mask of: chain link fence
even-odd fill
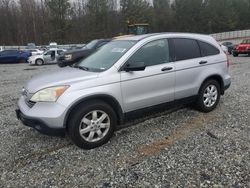
[[[232,39],[240,39],[250,37],[250,30],[241,30],[237,31],[226,32],[211,34],[211,36],[212,36],[218,41],[220,41]]]

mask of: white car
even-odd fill
[[[61,49],[51,49],[47,51],[46,50],[43,54],[39,55],[36,55],[29,57],[28,61],[30,65],[39,65],[48,64],[57,63],[57,56],[61,54],[63,52],[67,50]]]
[[[1,45],[0,48],[0,52],[4,50],[4,49]]]
[[[32,56],[37,55],[42,55],[44,51],[37,49],[27,49],[26,51],[31,53]]]

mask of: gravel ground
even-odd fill
[[[32,129],[25,127],[16,119],[14,111],[22,86],[33,75],[53,69],[59,69],[54,64],[40,67],[30,66],[26,64],[12,65],[0,65],[0,171],[1,175],[0,187],[165,187],[232,187],[236,188],[245,187],[250,187],[250,79],[250,57],[240,57],[236,58],[230,57],[232,63],[231,67],[232,85],[223,97],[217,109],[209,114],[200,113],[188,107],[169,112],[164,112],[159,115],[132,123],[130,127],[118,131],[109,143],[101,147],[88,151],[80,149],[73,145],[68,138],[61,138],[45,136]]]

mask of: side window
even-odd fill
[[[160,39],[162,40],[158,40],[150,42],[142,47],[132,55],[128,61],[129,62],[131,63],[136,62],[144,62],[146,66],[151,66],[166,63],[170,62],[169,47],[168,40],[166,39]]]
[[[210,56],[219,54],[220,52],[218,49],[210,44],[206,43],[207,42],[198,41],[201,51],[201,53],[203,57],[206,56]]]
[[[175,38],[177,39],[173,39],[173,41],[175,48],[175,60],[178,61],[184,60],[197,58],[201,57],[199,46],[196,40],[191,39],[179,38]]]

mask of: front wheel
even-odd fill
[[[102,101],[95,100],[80,104],[70,117],[68,125],[68,134],[72,140],[78,147],[86,149],[91,149],[102,145],[109,141],[112,136],[117,122],[117,118],[115,113],[113,109],[109,105]]]
[[[37,59],[35,62],[36,65],[40,66],[44,64],[44,61],[41,59]]]
[[[211,80],[213,79],[206,81],[201,87],[198,95],[197,106],[198,110],[199,110],[206,113],[209,112],[210,112],[215,109],[219,102],[220,98],[220,87],[219,83],[215,80]]]

